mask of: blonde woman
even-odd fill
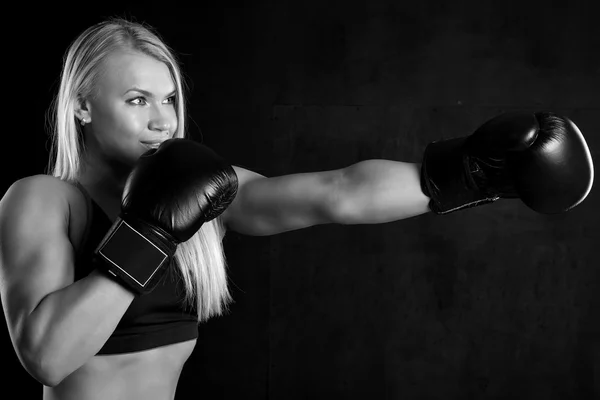
[[[495,117],[469,136],[430,143],[420,164],[383,160],[367,160],[336,170],[268,178],[234,165],[230,168],[207,148],[181,158],[171,143],[186,144],[185,149],[198,145],[185,140],[185,86],[174,54],[150,26],[116,18],[99,23],[82,32],[66,51],[59,90],[53,105],[54,119],[53,144],[48,174],[21,178],[8,189],[0,204],[1,298],[13,346],[24,368],[43,385],[45,399],[173,399],[181,370],[195,347],[198,323],[223,313],[230,301],[222,239],[227,229],[248,235],[270,235],[320,224],[374,224],[404,219],[428,212],[443,214],[508,198],[519,198],[534,211],[549,213],[565,212],[583,201],[592,186],[593,168],[588,147],[576,125],[567,118],[548,113],[516,113]],[[136,190],[138,202],[150,191],[154,197],[144,204],[150,208],[157,202],[169,210],[182,208],[167,196],[205,196],[201,177],[212,167],[186,162],[205,158],[218,160],[218,181],[226,181],[225,196],[215,197],[221,208],[210,216],[193,214],[197,229],[182,238],[169,264],[160,264],[161,277],[150,291],[140,290],[122,276],[108,274],[93,258],[123,214],[123,196]],[[162,180],[149,182],[150,172],[134,186],[129,183],[144,157],[170,152],[152,171],[175,168],[187,181],[175,190]]]

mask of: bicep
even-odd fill
[[[66,286],[73,282],[73,250],[68,235],[68,204],[65,197],[57,194],[55,189],[48,187],[48,182],[41,182],[38,177],[36,182],[22,180],[12,185],[0,202],[0,292],[6,319],[13,342],[18,343],[26,319],[45,296]]]
[[[303,228],[315,225],[333,222],[334,211],[337,203],[336,195],[340,192],[336,189],[340,179],[340,171],[336,170],[311,173],[301,173],[268,178],[242,168],[234,167],[238,176],[239,185],[238,194],[224,214],[224,222],[227,228],[243,234],[258,236],[269,235]]]

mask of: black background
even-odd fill
[[[86,27],[108,16],[123,16],[152,24],[179,56],[191,88],[189,114],[196,136],[236,164],[268,176],[340,168],[362,160],[377,158],[419,163],[426,144],[433,140],[469,134],[490,117],[509,110],[554,111],[574,119],[585,136],[595,161],[599,159],[600,30],[593,2],[575,3],[484,1],[473,2],[397,1],[284,1],[183,6],[173,2],[141,2],[135,6],[81,3],[31,7],[24,2],[5,14],[4,78],[8,84],[5,94],[1,194],[17,178],[45,171],[48,154],[47,110],[57,87],[62,57],[69,43]],[[234,300],[230,314],[202,324],[196,349],[183,370],[176,399],[591,399],[600,395],[600,275],[598,250],[599,202],[595,186],[583,204],[567,214],[552,216],[536,214],[517,201],[504,201],[445,216],[428,214],[386,224],[352,226],[324,225],[268,237],[252,237],[229,233],[225,240]],[[0,333],[5,391],[20,391],[19,398],[41,398],[41,386],[20,366],[4,323]]]

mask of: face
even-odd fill
[[[176,104],[176,88],[167,65],[142,53],[121,51],[112,54],[104,61],[103,70],[96,85],[95,95],[85,101],[89,123],[85,128],[86,151],[94,153],[96,157],[110,163],[124,164],[130,166],[145,152],[159,143],[173,136],[177,128]]]

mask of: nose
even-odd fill
[[[166,119],[158,120],[154,120],[150,121],[149,126],[150,130],[157,132],[160,132],[169,133],[171,129],[171,125]]]
[[[172,112],[162,111],[158,107],[151,117],[149,121],[149,129],[155,132],[160,132],[169,135],[174,131],[177,125],[176,117]]]

